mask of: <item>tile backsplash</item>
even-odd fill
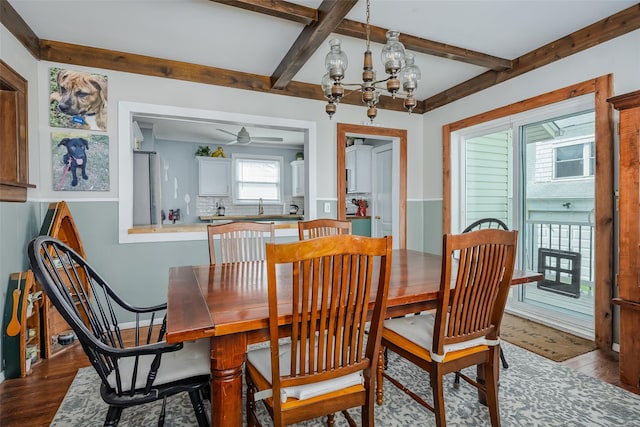
[[[232,204],[232,199],[228,197],[210,197],[198,196],[196,203],[197,216],[209,216],[217,214],[217,206],[221,203],[225,206],[225,216],[236,215],[256,215],[258,212],[258,204],[240,205],[236,205]],[[304,214],[304,197],[286,197],[283,203],[275,205],[273,204],[263,204],[264,215],[274,215],[289,214],[291,204],[298,204],[298,214]]]

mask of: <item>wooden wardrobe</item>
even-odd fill
[[[619,254],[618,297],[613,299],[613,303],[620,306],[620,378],[622,382],[635,388],[640,392],[640,335],[640,90],[614,97],[607,100],[620,112],[619,123],[619,141],[620,145],[619,164]]]

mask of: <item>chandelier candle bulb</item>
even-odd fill
[[[387,43],[383,48],[381,54],[381,60],[385,67],[385,72],[388,74],[394,75],[401,69],[403,61],[405,60],[405,55],[404,46],[399,41],[399,37],[400,33],[398,31],[390,30],[386,32]]]
[[[330,46],[330,51],[325,58],[325,65],[330,76],[334,81],[339,82],[344,77],[344,73],[348,65],[348,60],[346,54],[341,49],[341,41],[338,39],[333,39],[329,42]]]

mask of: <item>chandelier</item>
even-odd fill
[[[361,91],[363,103],[367,105],[367,115],[372,123],[377,114],[377,105],[382,88],[380,85],[386,82],[386,91],[395,99],[400,93],[404,98],[404,106],[410,114],[417,104],[414,94],[421,76],[420,70],[415,64],[415,56],[410,53],[405,53],[404,46],[399,41],[400,32],[392,30],[386,32],[387,41],[381,52],[381,59],[388,77],[381,80],[376,80],[376,73],[373,68],[372,53],[370,49],[370,0],[366,1],[366,50],[364,54],[364,63],[361,83],[344,83],[343,80],[348,61],[346,54],[341,49],[341,42],[338,38],[329,41],[330,49],[325,58],[325,66],[327,73],[323,76],[321,85],[324,95],[328,101],[325,109],[330,119],[336,111],[337,105],[345,94],[345,87],[355,87],[354,91]],[[399,92],[401,85],[404,92]]]

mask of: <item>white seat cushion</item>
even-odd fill
[[[200,339],[202,340],[184,342],[184,347],[180,350],[162,354],[161,362],[154,385],[159,385],[190,377],[210,374],[210,370],[209,339]],[[126,357],[119,360],[119,367],[122,385],[122,389],[126,391],[131,389],[131,383],[135,360],[135,357]],[[137,377],[135,387],[136,389],[144,387],[146,383],[151,364],[155,356],[153,355],[144,355],[139,357]],[[116,376],[114,370],[107,378],[111,387],[116,388]]]
[[[495,345],[499,344],[499,340],[490,340],[484,337],[475,338],[471,340],[444,346],[444,354],[440,355],[432,353],[433,339],[433,332],[435,320],[435,316],[430,313],[418,315],[384,320],[384,327],[404,337],[412,342],[428,351],[432,359],[437,362],[442,362],[447,353],[450,352],[474,347],[480,345]]]
[[[300,386],[287,387],[281,390],[281,402],[286,402],[288,397],[292,397],[302,400],[308,399],[359,384],[363,384],[362,372],[359,371],[340,377],[311,384]],[[271,359],[270,347],[253,350],[248,352],[247,359],[264,378],[272,384]],[[291,358],[291,343],[280,344],[280,372],[281,376],[286,376],[290,374]]]

